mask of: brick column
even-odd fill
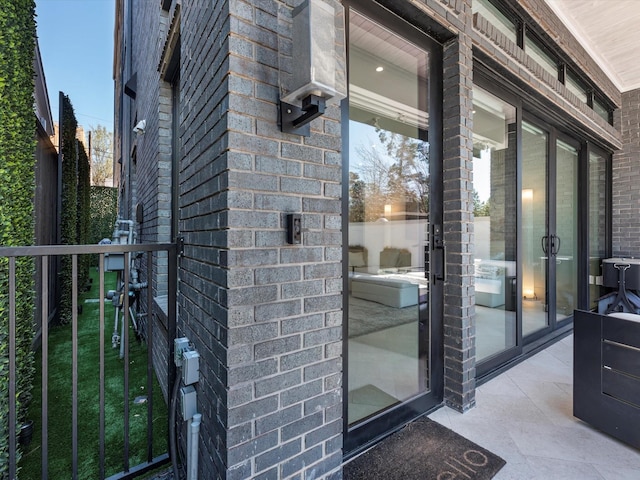
[[[640,218],[638,214],[640,203],[640,192],[638,188],[640,181],[640,170],[638,166],[638,158],[640,158],[640,89],[622,93],[622,108],[618,110],[614,116],[614,125],[622,134],[623,148],[615,153],[613,157],[612,192],[612,239],[614,256],[640,256],[640,251]]]
[[[447,277],[444,295],[444,400],[447,405],[463,413],[475,405],[475,317],[473,275],[473,241],[472,125],[472,42],[469,36],[463,34],[446,44],[443,51],[444,81],[443,89],[444,101],[443,117],[444,145],[443,159],[444,237],[446,249]]]
[[[290,6],[284,2],[249,2],[229,0],[208,5],[204,2],[183,2],[181,33],[181,105],[183,117],[182,149],[184,154],[180,171],[181,231],[185,239],[185,253],[181,260],[179,329],[192,340],[201,355],[197,405],[202,414],[200,476],[228,480],[291,478],[322,478],[339,471],[342,460],[342,331],[341,136],[339,107],[330,106],[324,115],[312,122],[310,137],[282,133],[277,125],[278,113],[280,56],[291,56]],[[288,212],[302,215],[302,245],[288,245],[285,226]]]

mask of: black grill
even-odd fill
[[[611,258],[603,260],[603,284],[607,287],[617,289],[617,292],[608,294],[607,306],[605,314],[617,311],[624,311],[630,313],[640,313],[640,297],[632,291],[640,291],[640,259],[630,258]],[[608,300],[612,300],[612,303],[608,304]]]

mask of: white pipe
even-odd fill
[[[199,413],[195,413],[189,423],[189,430],[187,450],[188,450],[187,461],[187,480],[198,480],[198,443],[201,420],[202,415]]]
[[[191,470],[192,456],[192,441],[191,426],[193,421],[193,417],[187,420],[187,456],[186,460],[187,462],[186,479],[188,480],[191,478],[190,474]]]

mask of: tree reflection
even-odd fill
[[[353,222],[370,222],[385,218],[392,212],[394,218],[410,219],[412,214],[418,216],[429,212],[429,142],[379,128],[375,128],[379,142],[366,146],[361,144],[354,149],[357,155],[355,166],[349,174],[349,189],[350,193],[349,220]]]

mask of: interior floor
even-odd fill
[[[417,322],[406,323],[349,339],[349,400],[348,411],[349,423],[362,419],[384,408],[395,404],[416,394],[419,388],[418,341],[418,326]]]
[[[348,416],[349,424],[356,422],[388,407],[410,398],[420,392],[420,383],[428,387],[426,378],[420,379],[418,355],[418,334],[417,307],[396,308],[360,299],[351,299],[352,305],[350,332],[356,332],[349,337]],[[515,344],[515,312],[506,311],[501,308],[491,308],[476,305],[476,354],[478,360],[485,359]],[[525,334],[538,330],[546,325],[546,315],[542,306],[537,302],[523,302],[523,329]]]

